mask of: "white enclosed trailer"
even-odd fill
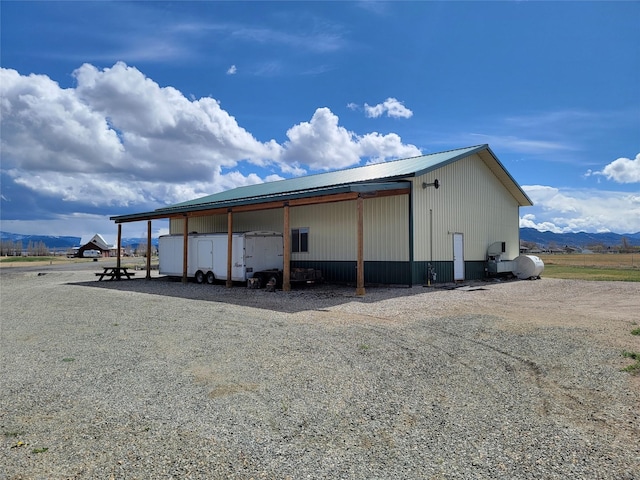
[[[246,281],[259,271],[283,271],[283,238],[281,233],[276,232],[254,231],[253,232],[237,233],[232,234],[232,272],[231,276],[233,281]],[[198,283],[212,283],[217,280],[227,280],[227,268],[228,234],[188,234],[188,245],[187,276],[194,279]],[[167,235],[159,237],[159,271],[160,275],[177,276],[183,276],[183,235]]]

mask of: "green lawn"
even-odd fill
[[[605,267],[583,266],[561,265],[545,264],[544,270],[542,274],[542,277],[586,280],[597,281],[621,281],[640,282],[640,269],[634,268],[617,268]]]

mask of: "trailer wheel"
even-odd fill
[[[247,279],[247,288],[254,289],[258,289],[262,288],[262,278],[259,276],[254,276],[252,277]]]
[[[201,284],[205,281],[205,275],[202,271],[198,270],[195,274],[194,278],[195,278],[196,283]]]
[[[276,275],[271,275],[268,280],[267,284],[271,284],[275,287],[280,285],[279,277]]]
[[[213,272],[209,271],[206,276],[206,279],[207,283],[211,285],[212,284],[215,282],[215,274],[214,276]]]

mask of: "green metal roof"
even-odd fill
[[[350,191],[362,191],[363,184],[379,190],[399,187],[398,183],[388,183],[424,174],[473,154],[478,153],[485,162],[518,200],[521,205],[532,205],[531,201],[490,150],[485,144],[370,165],[342,170],[240,187],[207,196],[161,208],[151,212],[110,217],[117,222],[141,220],[148,216],[157,216],[161,214],[171,214],[248,204],[255,204],[280,199],[300,198],[309,196]]]
[[[419,175],[425,172],[459,158],[466,157],[475,151],[478,147],[470,147],[461,149],[398,160],[324,173],[241,187],[173,205],[169,208],[188,206],[192,206],[209,203],[268,196],[278,194],[289,193],[349,184],[366,182]]]

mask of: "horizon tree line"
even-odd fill
[[[22,256],[24,252],[29,256],[45,256],[50,254],[50,250],[44,242],[42,241],[35,242],[31,241],[28,242],[26,250],[24,249],[22,241],[2,240],[0,243],[0,255],[5,256]]]

